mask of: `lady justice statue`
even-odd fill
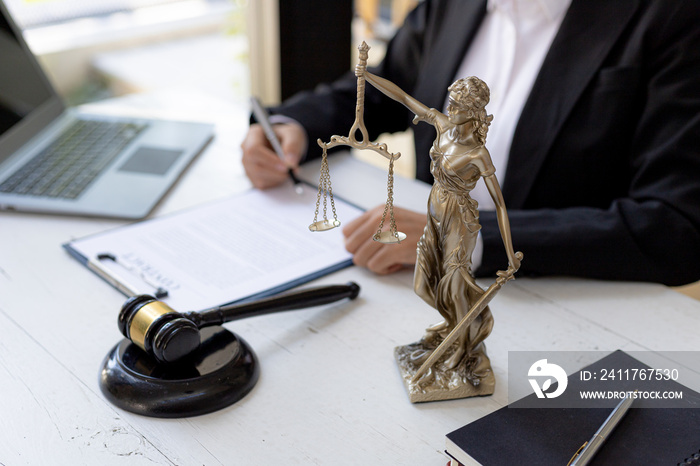
[[[402,104],[415,114],[414,123],[424,121],[433,125],[437,134],[430,152],[432,173],[435,179],[428,201],[427,225],[419,242],[414,279],[415,293],[440,313],[444,321],[427,329],[423,338],[416,343],[396,348],[395,355],[412,402],[428,401],[493,394],[495,381],[483,342],[493,327],[493,318],[487,305],[498,290],[519,268],[522,254],[514,251],[506,208],[490,155],[485,146],[486,136],[493,116],[487,114],[485,107],[489,100],[490,90],[478,77],[469,77],[458,80],[449,87],[449,101],[446,115],[421,103],[391,82],[366,71],[364,64],[356,66],[357,80],[364,79],[386,95]],[[480,225],[477,202],[470,198],[470,192],[481,178],[495,202],[499,227],[509,262],[507,270],[498,272],[497,281],[485,291],[477,285],[471,271],[471,259]]]

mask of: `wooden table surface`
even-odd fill
[[[60,247],[64,242],[125,224],[115,220],[0,212],[0,465],[78,464],[93,465],[129,464],[224,465],[282,464],[287,465],[445,465],[445,434],[508,403],[507,382],[508,352],[524,350],[570,351],[697,351],[697,330],[700,326],[700,303],[656,284],[593,281],[567,278],[521,279],[508,283],[491,304],[496,324],[486,343],[498,384],[493,396],[414,405],[409,402],[393,358],[393,347],[418,340],[426,327],[440,318],[412,292],[412,270],[381,277],[354,266],[318,280],[315,285],[356,281],[363,288],[357,301],[245,320],[225,325],[252,345],[261,363],[261,377],[254,390],[238,403],[212,414],[184,419],[155,419],[120,411],[104,399],[97,383],[102,358],[121,338],[115,322],[124,297],[72,258]],[[217,107],[216,101],[200,98],[201,112],[168,113],[175,116],[216,117],[217,137],[153,214],[160,215],[249,189],[240,165],[240,142],[247,128],[247,108]],[[367,208],[385,201],[385,173],[347,156],[338,156],[330,168],[336,194]],[[395,195],[396,204],[424,210],[428,186],[398,178]],[[125,103],[136,109],[147,103],[136,96]],[[304,169],[304,178],[315,179],[317,166]]]

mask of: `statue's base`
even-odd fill
[[[429,370],[416,382],[412,382],[412,378],[424,361],[435,348],[426,346],[422,341],[403,346],[396,347],[394,352],[401,376],[409,396],[409,400],[413,403],[465,398],[470,397],[492,395],[495,389],[495,378],[483,344],[480,345],[480,350],[474,353],[471,358],[464,360],[455,369],[445,369],[444,362],[451,352],[437,360]]]

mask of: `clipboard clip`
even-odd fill
[[[134,296],[143,293],[130,285],[130,281],[126,280],[110,268],[109,270],[102,264],[106,261],[110,261],[132,276],[137,278],[144,283],[154,289],[152,294],[156,299],[163,299],[169,295],[168,290],[149,279],[144,273],[131,266],[123,263],[112,253],[101,253],[96,255],[96,260],[88,260],[88,267],[123,293],[128,296]]]

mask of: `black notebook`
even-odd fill
[[[448,434],[446,439],[448,455],[465,464],[471,464],[474,460],[485,466],[510,464],[537,465],[566,465],[583,443],[589,440],[607,418],[616,403],[605,403],[606,408],[516,408],[511,406],[531,401],[535,393]],[[662,380],[645,386],[644,390],[682,391],[684,397],[673,401],[674,408],[651,408],[651,400],[637,399],[592,461],[592,465],[677,465],[700,448],[700,394],[672,380]],[[599,374],[607,368],[651,368],[622,351],[616,351],[581,370]],[[579,389],[604,390],[610,388],[610,382],[581,382],[580,372],[568,378],[567,393],[577,393]],[[626,391],[633,390],[638,383],[618,378],[614,390]]]

